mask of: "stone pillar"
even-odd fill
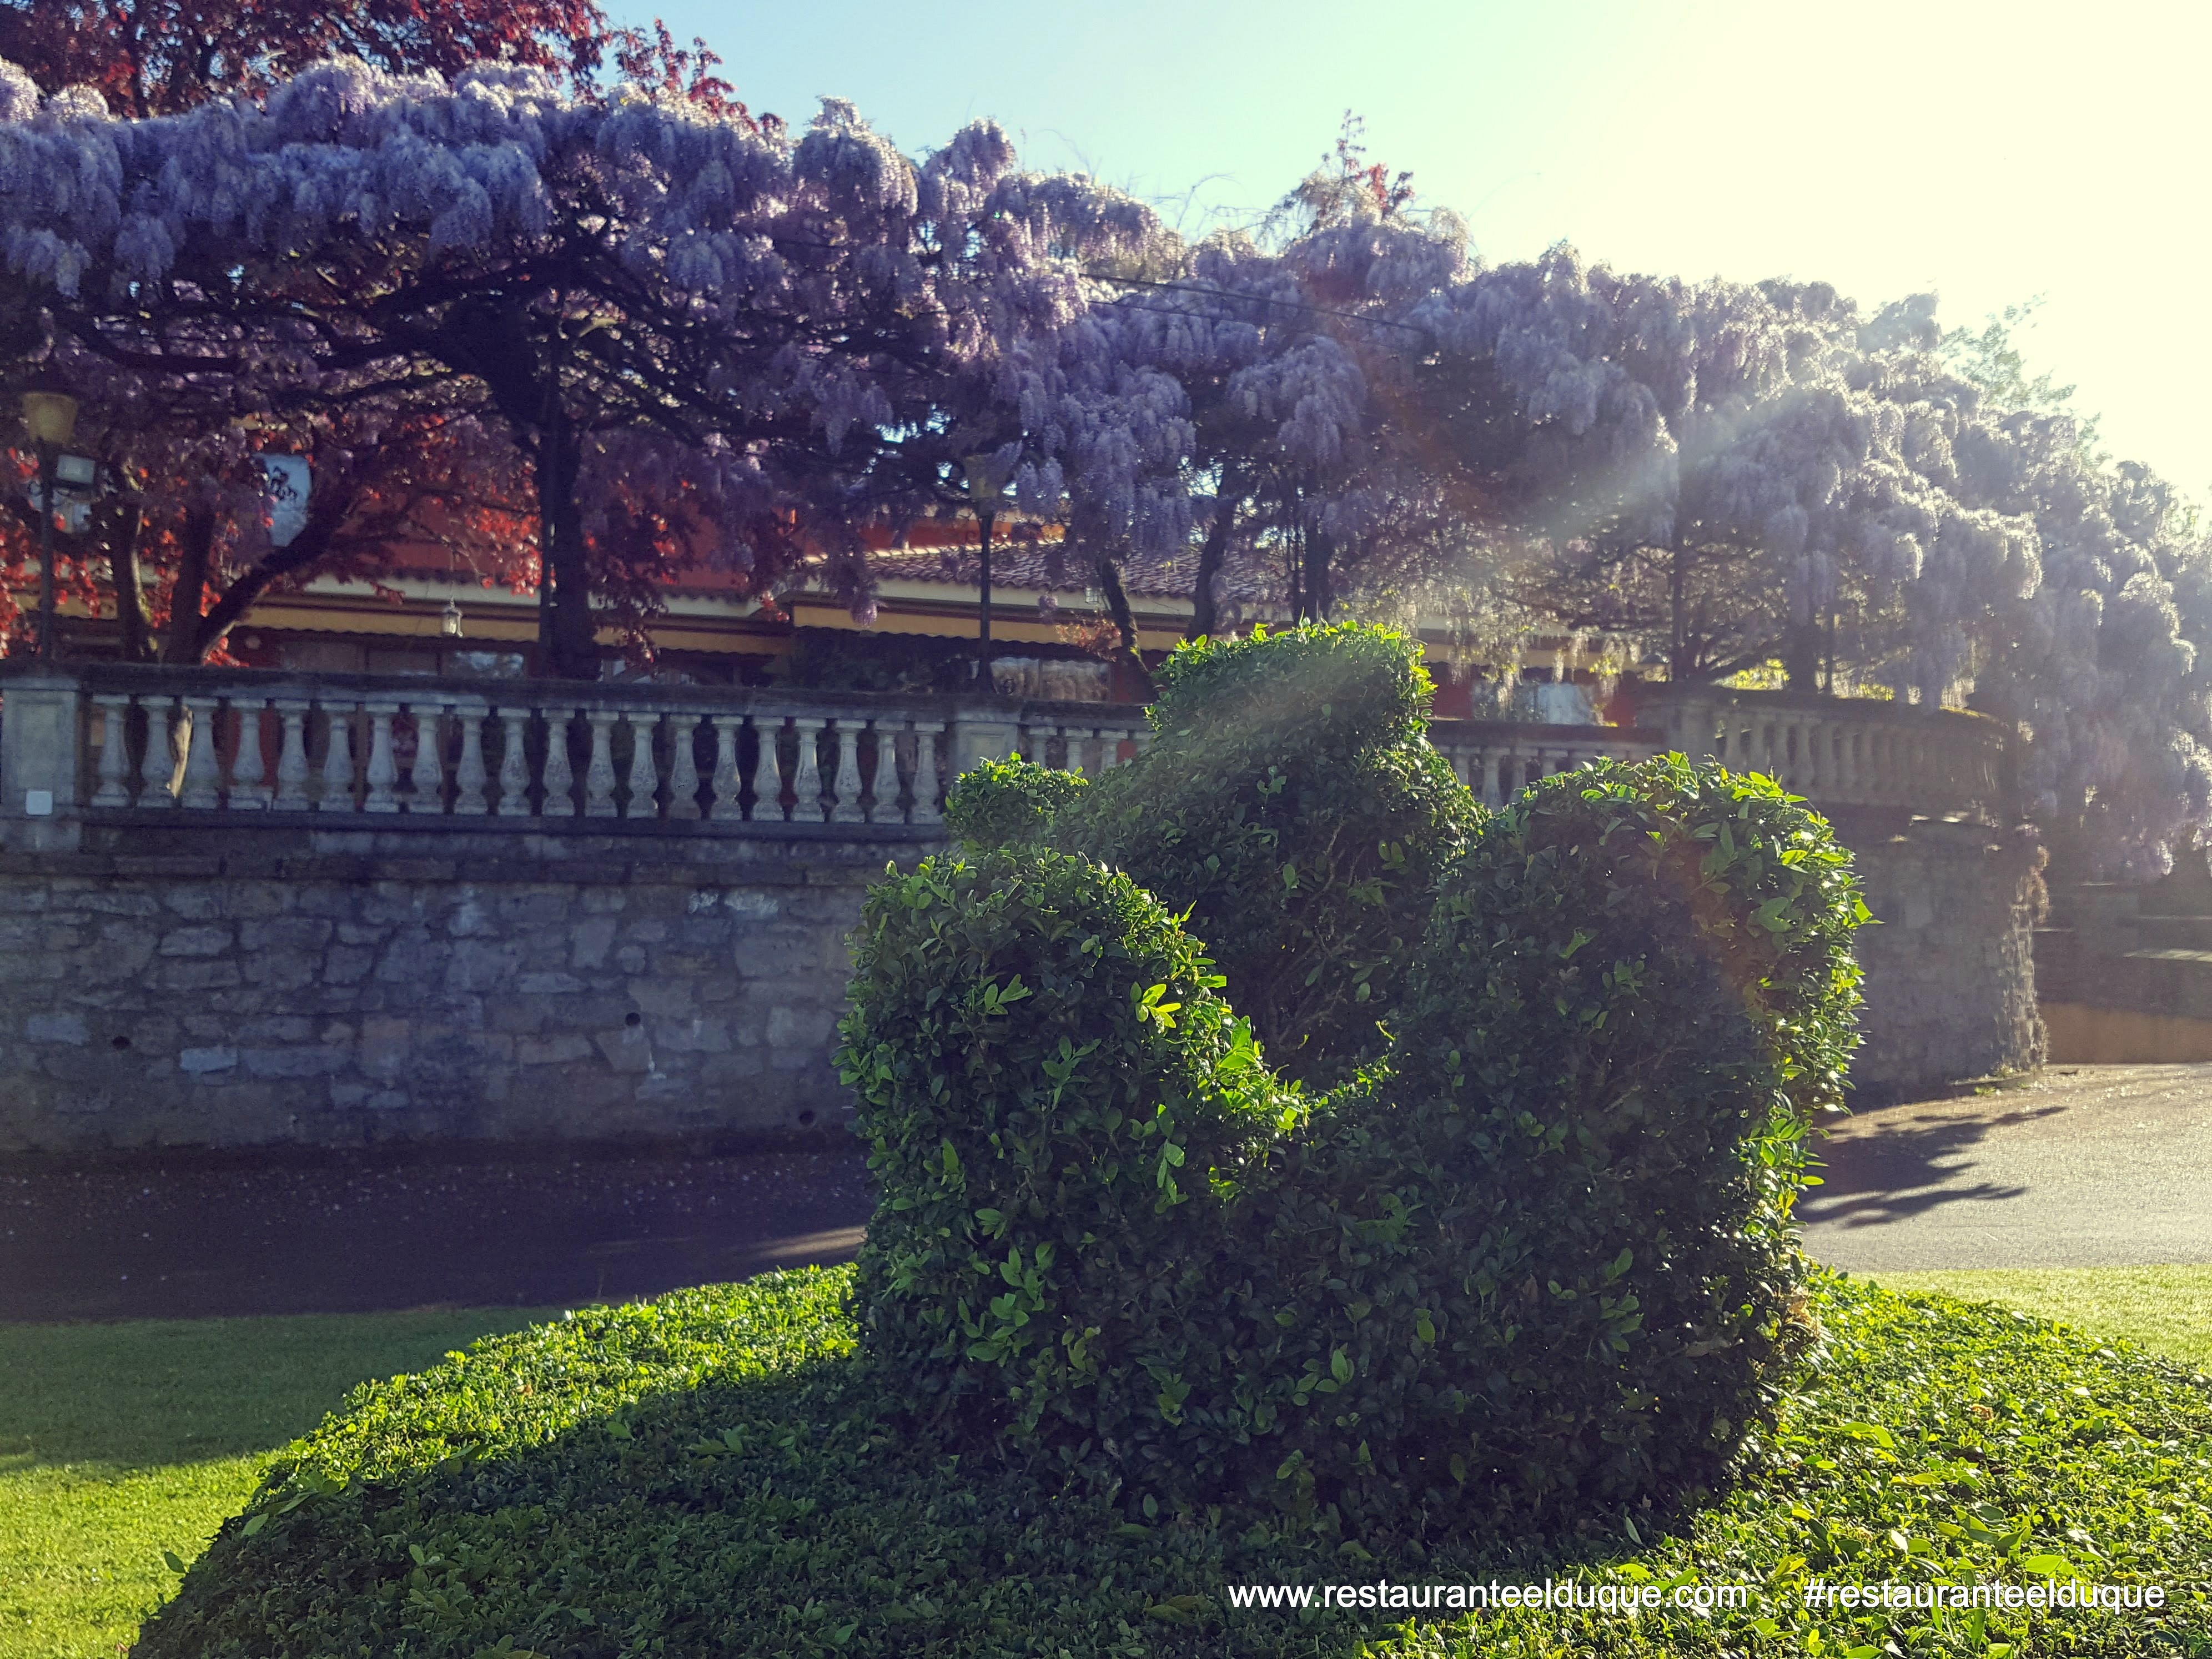
[[[983,760],[1003,761],[1020,751],[1020,725],[1009,713],[998,710],[961,711],[951,721],[947,763],[951,775],[956,777]],[[931,727],[932,731],[945,729],[941,724]]]
[[[5,705],[4,722],[0,722],[0,822],[8,845],[33,850],[73,850],[81,845],[82,687],[72,675],[41,673],[7,677],[0,685]]]

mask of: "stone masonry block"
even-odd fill
[[[203,991],[238,986],[241,981],[240,968],[235,962],[222,959],[210,960],[179,960],[159,963],[149,972],[148,983],[158,991]]]
[[[331,1076],[349,1069],[349,1058],[343,1053],[320,1044],[313,1047],[241,1050],[240,1056],[248,1074],[263,1078],[291,1079]]]
[[[617,923],[611,916],[595,916],[575,923],[571,933],[570,966],[579,969],[600,968],[605,966],[612,945]]]
[[[83,1016],[73,1013],[32,1014],[26,1022],[25,1035],[30,1042],[57,1043],[82,1047],[88,1042],[89,1035]]]
[[[597,1053],[592,1040],[571,1030],[540,1037],[524,1037],[516,1043],[516,1059],[519,1063],[526,1066],[560,1064],[592,1057]]]
[[[229,927],[204,926],[174,928],[161,938],[158,953],[164,957],[205,957],[217,956],[228,950],[234,942],[234,935]]]

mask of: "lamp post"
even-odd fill
[[[40,626],[37,655],[41,663],[52,663],[57,656],[56,606],[53,535],[56,500],[56,465],[60,453],[72,437],[77,410],[76,400],[62,392],[33,390],[22,395],[22,419],[38,450],[40,463],[40,504],[41,512]]]
[[[963,464],[971,505],[979,526],[979,641],[976,677],[986,690],[993,690],[989,667],[992,592],[990,536],[996,512],[1002,500],[1002,487],[996,480],[989,454],[972,454]]]

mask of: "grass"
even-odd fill
[[[2203,1370],[2212,1372],[2212,1265],[2048,1269],[1996,1269],[1872,1274],[1886,1288],[1904,1291],[1940,1293],[1966,1300],[1996,1302],[2105,1338],[2129,1340]]]
[[[254,1490],[265,1455],[311,1429],[360,1382],[422,1367],[477,1337],[523,1328],[544,1311],[483,1309],[370,1315],[0,1327],[0,1659],[66,1659],[115,1654],[178,1582],[162,1553],[190,1561]]]
[[[143,1638],[146,1659],[363,1656],[611,1659],[630,1655],[930,1659],[1399,1655],[1399,1659],[1602,1654],[1625,1659],[1730,1655],[2212,1657],[2212,1384],[2169,1363],[2002,1310],[1823,1277],[1813,1298],[1826,1334],[1770,1430],[1753,1435],[1732,1491],[1679,1516],[1586,1515],[1577,1527],[1474,1549],[1444,1538],[1361,1541],[1319,1517],[1213,1511],[1138,1516],[1039,1481],[985,1452],[958,1453],[902,1416],[903,1384],[856,1355],[845,1268],[788,1273],[573,1316],[356,1395],[347,1412],[279,1456],[242,1517],[228,1524]],[[1391,1611],[1261,1611],[1233,1604],[1231,1586],[1482,1583],[1563,1578],[1587,1586],[1746,1584],[1755,1593],[1742,1609],[1617,1615],[1511,1608],[1412,1624]],[[2099,1584],[2163,1589],[2160,1612],[1860,1610],[1805,1606],[1807,1582],[2045,1584],[2078,1571]]]

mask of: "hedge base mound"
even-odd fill
[[[319,1431],[280,1454],[247,1512],[229,1522],[135,1648],[141,1656],[611,1659],[618,1656],[1211,1656],[1598,1652],[1625,1656],[1735,1653],[2187,1655],[2212,1654],[2212,1382],[2007,1311],[1819,1278],[1812,1304],[1825,1331],[1770,1431],[1747,1443],[1733,1491],[1695,1514],[1618,1516],[1486,1558],[1414,1543],[1378,1557],[1325,1514],[1286,1534],[1277,1518],[1215,1510],[1133,1522],[1097,1502],[1057,1493],[1013,1466],[947,1455],[906,1425],[902,1382],[855,1358],[848,1268],[784,1273],[571,1317],[476,1346],[430,1371],[359,1389]],[[1492,1579],[1607,1587],[1747,1584],[1749,1605],[1738,1609],[1508,1610],[1474,1615],[1238,1607],[1237,1587],[1486,1584]],[[1960,1613],[1805,1606],[1805,1583],[2048,1583],[2075,1568],[2100,1584],[2163,1589],[2164,1608]]]

